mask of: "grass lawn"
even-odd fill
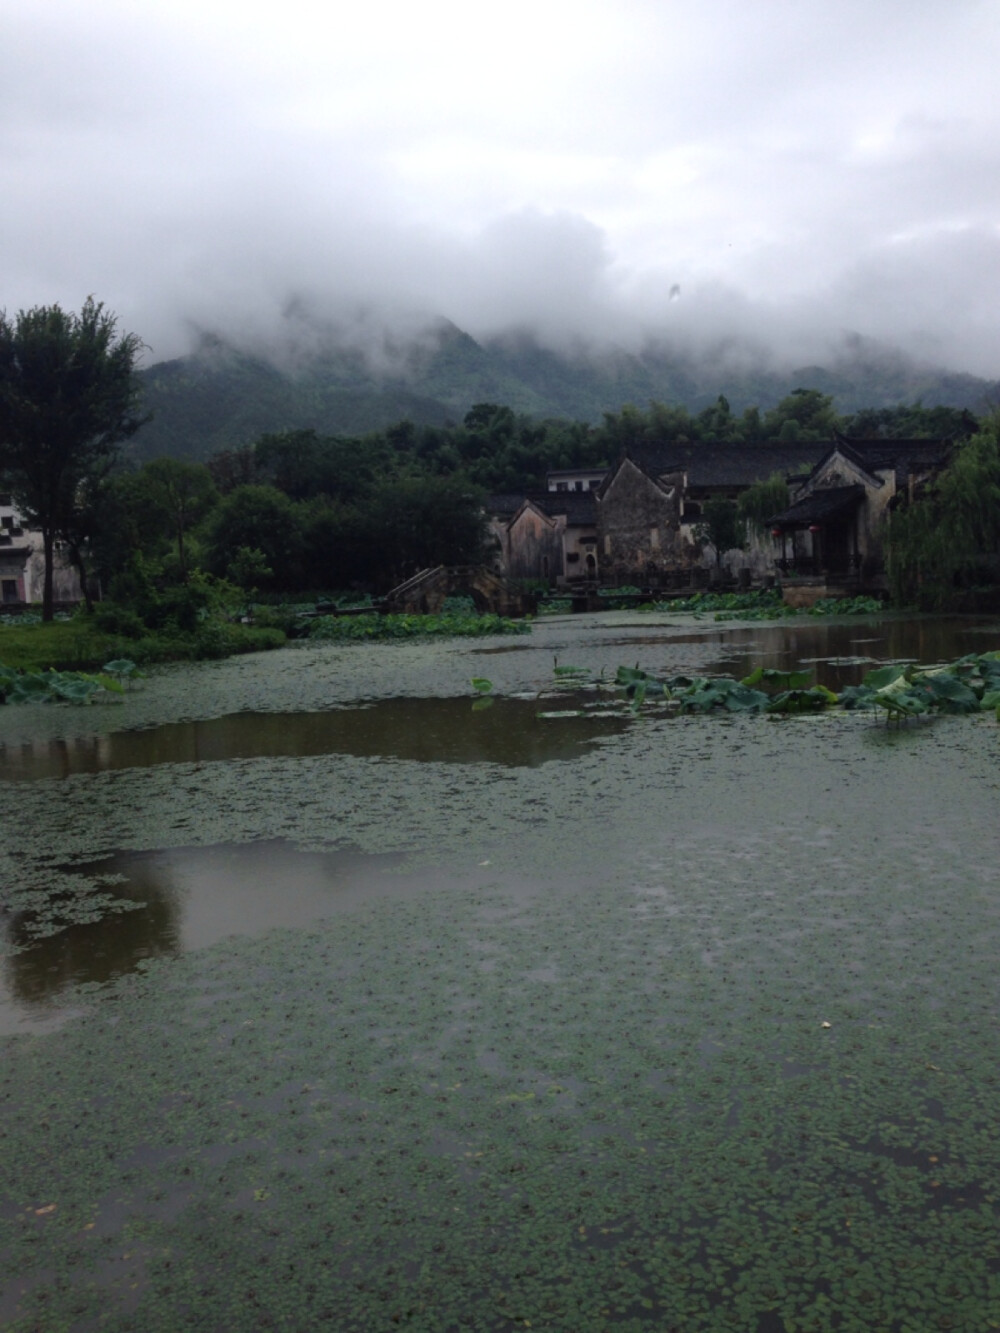
[[[214,657],[281,646],[286,639],[279,630],[255,628],[219,622],[206,623],[195,635],[148,635],[137,640],[101,632],[83,618],[44,624],[0,625],[0,665],[26,670],[42,670],[48,668],[86,670],[96,668],[117,657],[127,657],[141,664],[159,661]]]
[[[115,640],[81,621],[54,621],[48,624],[8,625],[0,626],[0,664],[19,669],[78,668],[100,665],[106,660],[105,651],[115,646]]]

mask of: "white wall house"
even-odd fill
[[[13,497],[7,493],[0,493],[0,607],[41,602],[44,582],[44,558],[41,532],[26,528],[13,503]],[[75,602],[82,599],[78,575],[60,556],[57,543],[53,574],[53,592],[55,602]]]

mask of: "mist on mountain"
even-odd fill
[[[605,339],[561,336],[523,324],[476,338],[444,317],[389,321],[369,305],[332,318],[300,298],[287,304],[273,332],[265,338],[261,326],[237,342],[204,331],[192,354],[152,365],[144,373],[145,402],[153,417],[132,443],[137,460],[164,454],[203,460],[218,450],[242,447],[268,432],[312,428],[324,434],[364,434],[406,419],[423,426],[458,423],[475,402],[497,402],[536,419],[563,418],[593,423],[629,402],[644,407],[654,400],[701,411],[724,394],[736,413],[751,405],[767,410],[796,388],[813,388],[832,396],[838,413],[916,402],[982,411],[1000,400],[1000,382],[936,367],[872,339],[850,334],[826,345],[825,359],[795,362],[758,340],[734,335],[688,344],[662,331],[631,347]],[[825,352],[803,340],[801,351]]]

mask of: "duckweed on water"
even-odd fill
[[[1000,1328],[1000,1071],[997,729],[984,713],[888,733],[857,714],[805,716],[772,728],[753,715],[663,717],[640,712],[632,726],[569,764],[518,769],[339,755],[163,766],[4,786],[9,837],[0,852],[6,885],[117,849],[269,838],[420,854],[440,885],[415,891],[404,873],[397,893],[307,930],[275,931],[154,963],[85,997],[90,1012],[56,1033],[4,1041],[1,1066],[0,1321],[13,1330],[237,1330],[262,1328],[639,1330],[894,1333]],[[491,659],[490,676],[509,689],[507,671],[550,676],[551,654],[533,669],[521,656]],[[459,693],[476,671],[441,655]],[[219,676],[254,690],[252,661]],[[353,649],[327,659],[332,680]],[[287,659],[324,670],[319,653]]]
[[[734,847],[717,847],[706,876],[703,849],[684,844],[666,888],[647,880],[621,905],[620,888],[521,895],[487,883],[460,903],[446,893],[341,920],[320,931],[283,934],[144,969],[71,1030],[24,1045],[0,1077],[6,1111],[3,1243],[14,1282],[1,1309],[12,1327],[200,1328],[307,1327],[515,1328],[742,1330],[756,1328],[926,1331],[928,1327],[991,1328],[1000,1318],[998,1036],[988,1008],[993,941],[977,940],[978,905],[952,903],[950,929],[968,964],[958,980],[939,952],[935,914],[952,894],[940,877],[906,910],[890,948],[863,933],[907,876],[882,887],[875,913],[845,878],[809,892],[794,919],[732,877]],[[681,887],[700,861],[697,894]],[[763,862],[780,883],[785,857]]]

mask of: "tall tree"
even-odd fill
[[[187,582],[188,571],[185,541],[189,529],[206,516],[218,501],[218,494],[210,472],[205,465],[166,457],[153,460],[147,464],[140,475],[143,483],[154,501],[166,515],[176,541],[180,580]]]
[[[956,446],[948,466],[922,495],[889,513],[885,529],[888,574],[894,600],[901,604],[914,603],[924,609],[945,610],[954,605],[963,588],[980,581],[996,582],[997,559],[1000,554],[1000,414],[983,419],[983,430]]]
[[[13,321],[0,311],[0,468],[26,519],[41,530],[45,560],[43,620],[51,620],[53,612],[53,557],[56,538],[76,539],[77,500],[84,481],[106,472],[115,458],[118,444],[136,431],[145,419],[138,415],[138,384],[134,369],[143,344],[136,334],[117,335],[117,318],[89,297],[79,314],[66,312],[58,305],[21,310]]]

